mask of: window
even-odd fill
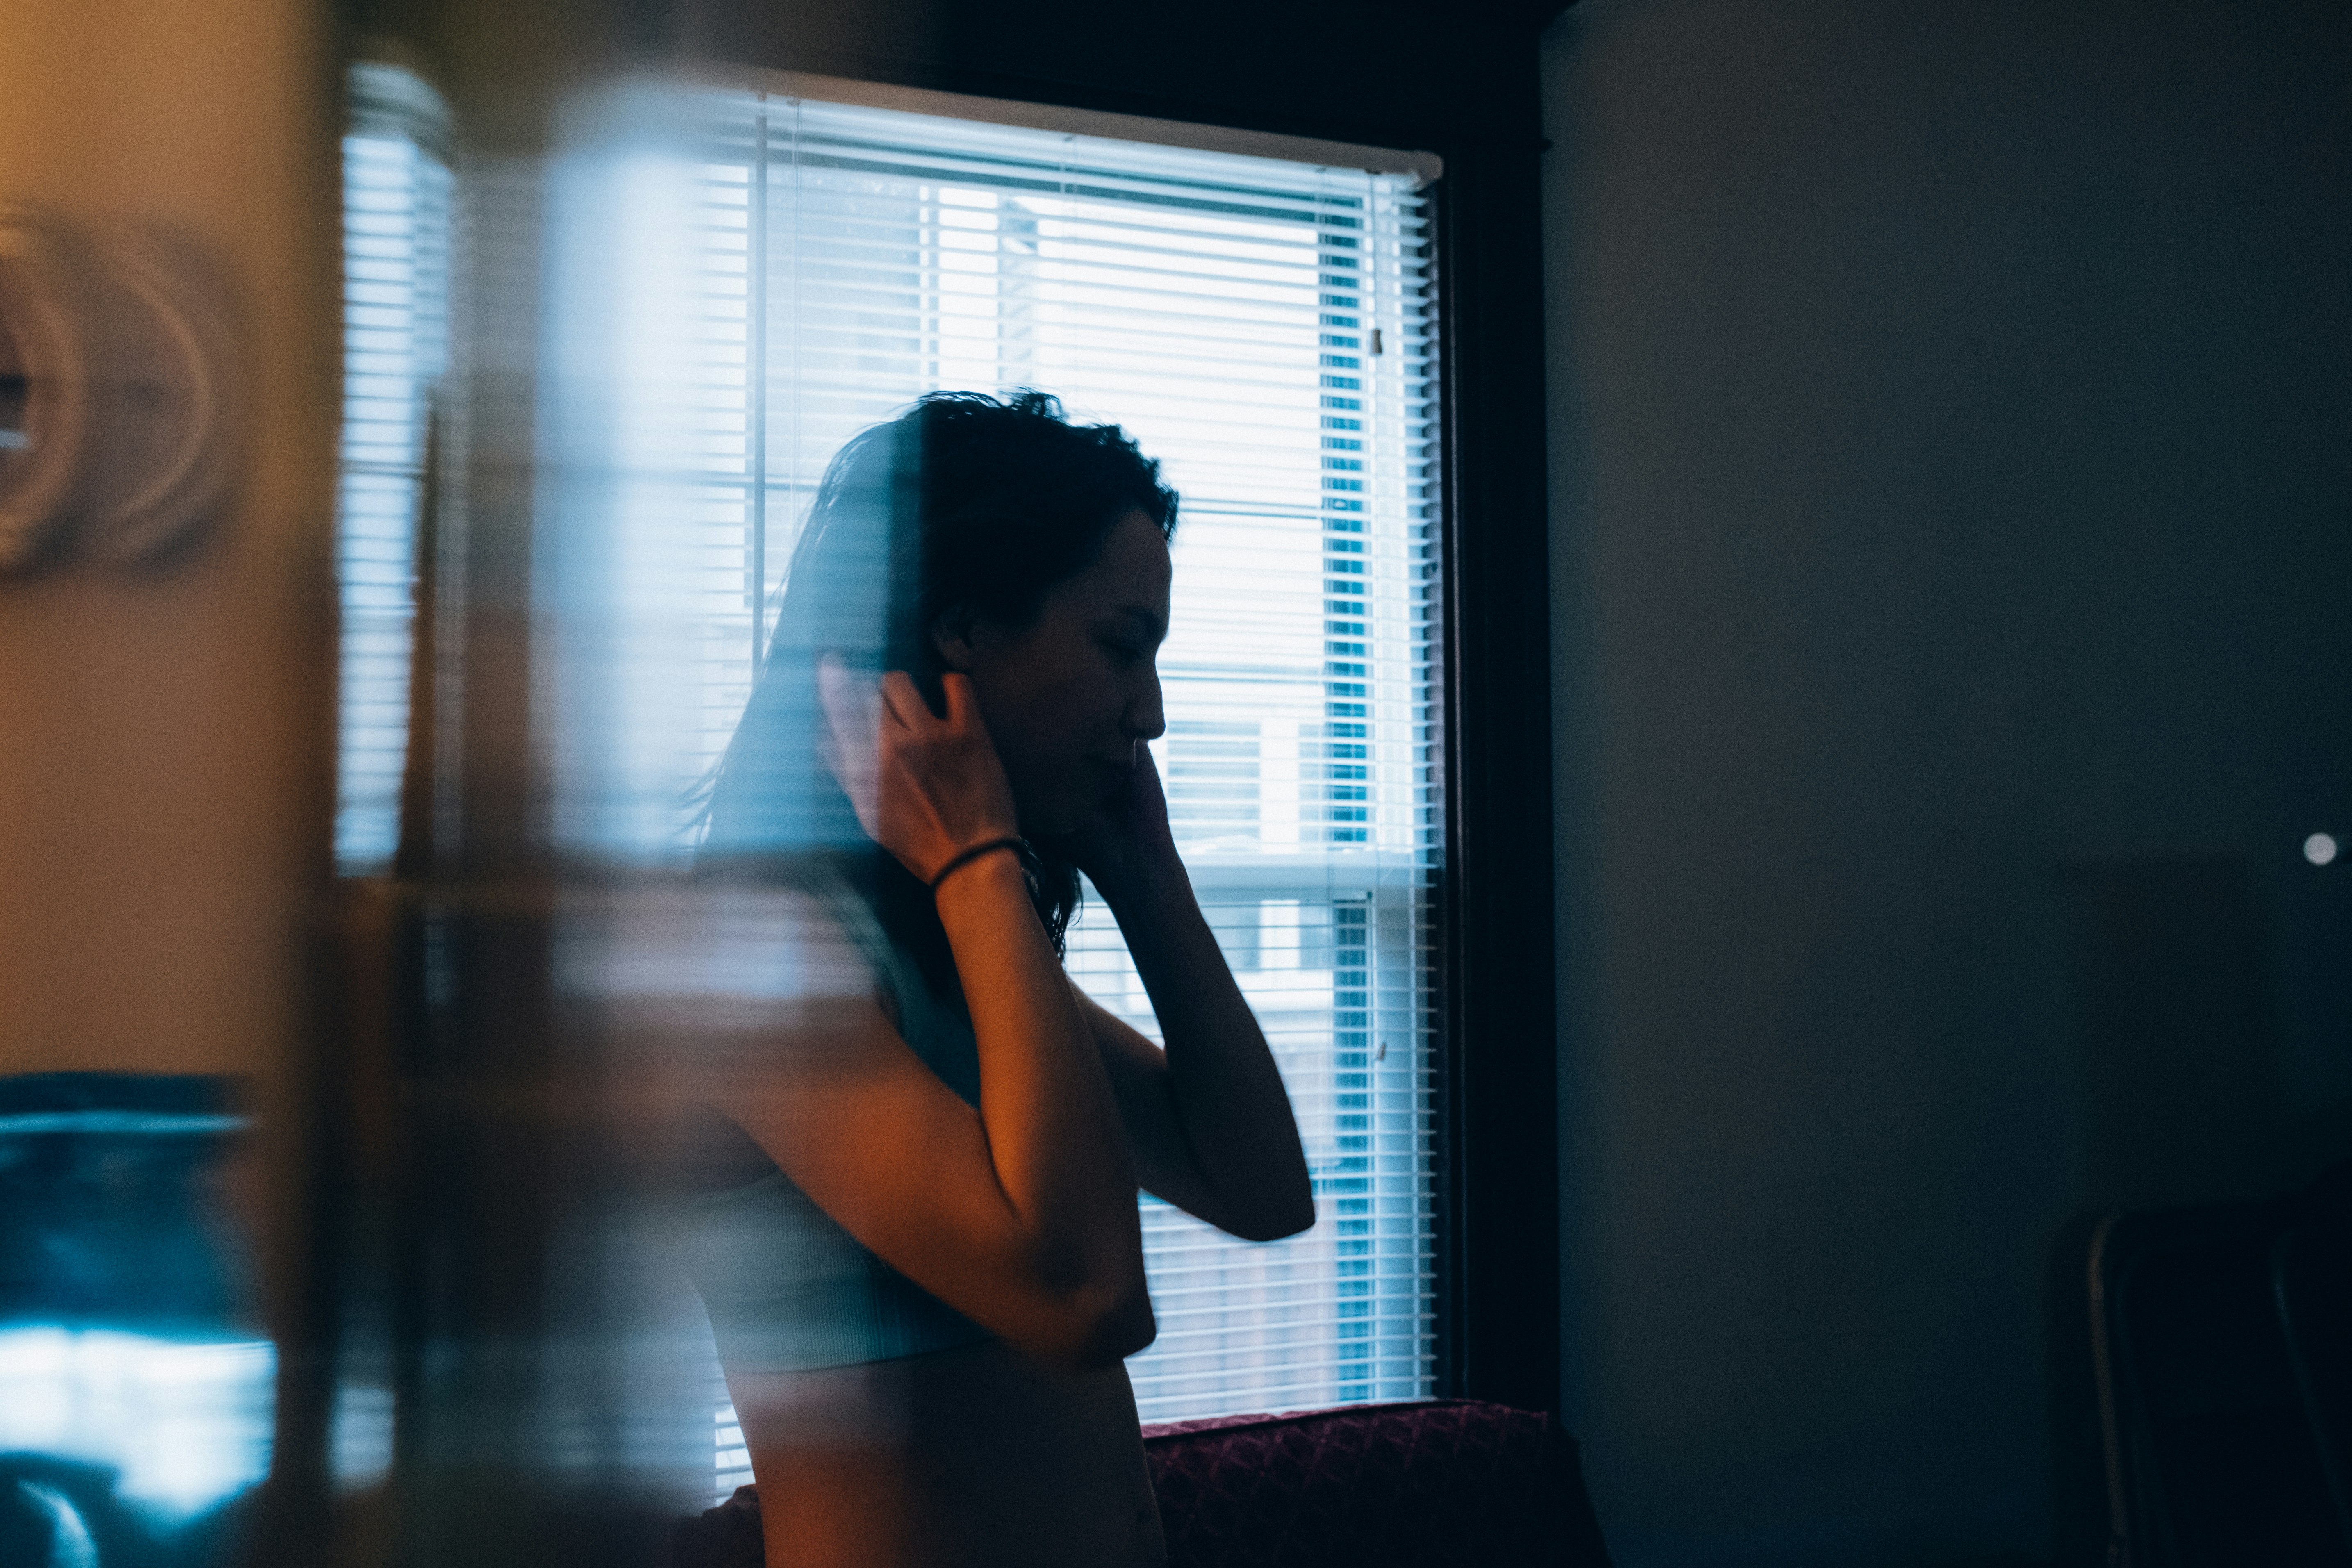
[[[1130,1365],[1145,1420],[1425,1395],[1434,1391],[1435,879],[1442,864],[1434,301],[1425,203],[1433,160],[1357,149],[1234,152],[1227,135],[1173,126],[1117,137],[1073,132],[1064,114],[898,93],[894,106],[743,90],[660,88],[603,107],[613,144],[555,173],[549,193],[550,318],[568,324],[541,380],[551,414],[538,569],[568,611],[543,628],[542,700],[553,721],[553,831],[563,847],[611,863],[681,864],[692,852],[693,793],[731,735],[775,613],[798,528],[826,462],[845,439],[933,388],[1052,391],[1077,416],[1126,426],[1181,493],[1174,630],[1161,658],[1171,726],[1157,749],[1176,833],[1210,920],[1276,1052],[1308,1145],[1319,1223],[1289,1242],[1246,1245],[1146,1199],[1144,1227],[1160,1337]],[[1090,900],[1071,931],[1071,970],[1105,1005],[1152,1035],[1149,1004],[1108,914]],[[748,1476],[730,1417],[720,1413],[721,1490]]]
[[[1432,880],[1442,849],[1436,826],[1433,291],[1417,177],[795,98],[711,91],[693,100],[699,146],[622,164],[620,204],[638,240],[609,278],[632,342],[692,344],[624,376],[614,437],[632,465],[609,538],[623,646],[637,656],[689,650],[692,670],[588,680],[579,695],[620,716],[621,741],[567,808],[566,829],[609,851],[656,853],[680,841],[680,799],[731,733],[802,516],[826,460],[846,437],[931,388],[1043,387],[1084,416],[1118,420],[1163,462],[1184,503],[1176,545],[1178,623],[1161,658],[1171,723],[1159,752],[1177,832],[1211,919],[1276,1050],[1309,1144],[1320,1222],[1307,1236],[1266,1247],[1235,1242],[1152,1200],[1144,1216],[1160,1337],[1130,1367],[1146,1419],[1425,1394],[1433,1389]],[[1073,930],[1071,968],[1105,1005],[1151,1033],[1149,1004],[1108,914],[1090,903]],[[627,706],[684,673],[697,701]]]

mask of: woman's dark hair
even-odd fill
[[[824,723],[816,695],[816,662],[829,652],[863,673],[905,669],[939,711],[942,667],[929,633],[941,616],[959,607],[1019,626],[1035,615],[1047,592],[1088,566],[1120,518],[1141,511],[1167,538],[1175,526],[1179,498],[1118,426],[1071,424],[1055,397],[1023,390],[1000,400],[975,392],[927,394],[906,415],[854,437],[830,463],[792,559],[772,639],[746,710],[711,784],[705,860],[824,860],[846,878],[931,973],[953,968],[926,888],[865,836],[818,749]],[[1078,898],[1076,868],[1042,844],[1031,891],[1057,952]]]

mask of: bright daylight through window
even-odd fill
[[[339,486],[338,572],[341,618],[341,711],[335,851],[339,867],[357,873],[383,869],[393,857],[406,753],[418,521],[426,479],[427,407],[447,353],[450,174],[436,153],[446,114],[436,94],[413,74],[394,68],[363,63],[354,68],[349,86],[353,121],[343,141],[344,399]]]
[[[1426,1395],[1433,1392],[1434,1136],[1438,1050],[1433,894],[1442,858],[1435,304],[1424,159],[1366,153],[1343,165],[1037,129],[1004,105],[982,120],[712,88],[654,93],[662,149],[594,165],[595,190],[554,189],[551,223],[622,215],[616,245],[561,247],[576,271],[550,282],[562,319],[610,321],[600,374],[572,378],[606,401],[597,429],[601,546],[566,558],[565,602],[606,605],[593,637],[548,660],[559,734],[583,737],[556,772],[558,840],[605,858],[681,865],[693,852],[693,793],[734,731],[815,483],[842,442],[931,389],[1044,389],[1081,418],[1123,425],[1181,494],[1172,633],[1161,654],[1169,731],[1155,747],[1177,837],[1202,903],[1280,1062],[1308,1150],[1319,1215],[1311,1232],[1268,1246],[1234,1241],[1150,1198],[1143,1216],[1159,1340],[1129,1364],[1145,1420]],[[1071,931],[1070,968],[1105,1005],[1152,1034],[1148,1000],[1108,913],[1090,903]],[[575,539],[588,523],[557,506]]]

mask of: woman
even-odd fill
[[[867,1564],[1150,1564],[1165,1558],[1122,1360],[1153,1340],[1135,1195],[1138,1185],[1241,1237],[1273,1240],[1313,1224],[1310,1187],[1295,1121],[1266,1045],[1213,941],[1174,848],[1148,742],[1165,729],[1154,658],[1168,627],[1174,494],[1117,427],[1071,426],[1051,397],[940,394],[850,443],[829,470],[791,570],[774,648],[714,788],[707,859],[790,890],[792,985],[705,1095],[710,1164],[690,1247],[758,1482],[770,1568]],[[1059,963],[1082,870],[1118,920],[1161,1025],[1165,1053],[1083,995]]]

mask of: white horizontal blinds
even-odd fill
[[[1160,1339],[1130,1365],[1147,1420],[1428,1394],[1432,1384],[1433,1014],[1428,893],[1442,852],[1435,800],[1433,380],[1424,205],[1411,178],[746,93],[707,92],[693,100],[694,148],[610,221],[664,294],[630,281],[610,306],[646,367],[624,376],[625,470],[658,478],[622,516],[607,582],[623,624],[675,629],[595,679],[637,809],[602,818],[604,847],[683,854],[692,838],[680,801],[730,735],[753,668],[755,625],[772,622],[793,543],[826,462],[846,439],[932,388],[1053,391],[1079,416],[1124,425],[1182,494],[1173,630],[1160,659],[1171,727],[1156,748],[1176,832],[1208,915],[1274,1047],[1308,1144],[1320,1223],[1303,1237],[1262,1247],[1229,1239],[1153,1201],[1144,1217]],[[1071,969],[1108,1006],[1153,1033],[1150,1005],[1107,912],[1090,903],[1071,934]],[[667,657],[672,695],[644,672]]]
[[[769,299],[765,250],[772,239],[756,119],[733,96],[656,87],[627,89],[593,105],[580,149],[557,166],[549,205],[549,342],[541,390],[550,405],[551,468],[538,542],[544,690],[555,736],[550,776],[552,837],[566,849],[616,860],[677,864],[692,852],[706,784],[747,702],[757,664],[765,543],[776,455],[767,447]]]
[[[560,845],[619,859],[677,860],[689,846],[697,783],[709,772],[748,698],[754,662],[748,570],[751,464],[752,195],[747,167],[723,144],[706,149],[694,99],[660,95],[620,106],[636,134],[573,159],[551,182],[548,290],[554,332],[541,391],[553,411],[537,568],[549,603],[539,630],[552,645],[540,662],[557,718],[551,829]]]
[[[1433,1388],[1434,1021],[1428,892],[1440,849],[1429,759],[1434,756],[1434,498],[1427,493],[1435,412],[1428,325],[1431,297],[1423,203],[1402,181],[1318,171],[1312,208],[1260,237],[1245,295],[1254,359],[1165,383],[1160,401],[1196,395],[1155,435],[1144,412],[1120,415],[1181,476],[1186,518],[1178,540],[1177,629],[1163,658],[1171,731],[1160,748],[1174,826],[1212,921],[1281,1062],[1315,1173],[1319,1223],[1307,1236],[1267,1247],[1240,1244],[1156,1203],[1145,1214],[1160,1339],[1130,1364],[1146,1419],[1427,1394]],[[1148,1003],[1108,921],[1092,905],[1073,942],[1073,966],[1100,998],[1149,1031]],[[1246,434],[1218,417],[1236,379],[1257,404]],[[1085,383],[1080,363],[1057,385]]]
[[[662,551],[664,567],[682,567],[677,629],[665,637],[664,658],[684,664],[664,677],[678,683],[666,739],[678,759],[668,772],[649,773],[641,805],[646,831],[672,843],[690,829],[699,806],[697,786],[719,760],[749,697],[756,665],[761,608],[755,557],[761,492],[761,404],[765,386],[761,331],[763,274],[758,264],[765,216],[750,158],[723,144],[692,165],[686,220],[691,249],[677,268],[683,320],[672,320],[672,351],[683,360],[669,395],[675,423],[670,435],[683,459],[676,488],[686,503],[667,515],[672,548]]]
[[[1402,178],[831,105],[771,100],[765,109],[770,225],[770,466],[777,518],[794,517],[838,443],[922,389],[1037,386],[1135,435],[1182,495],[1174,631],[1161,657],[1171,728],[1158,750],[1175,826],[1210,919],[1269,1036],[1301,1120],[1318,1186],[1318,1226],[1272,1247],[1237,1243],[1155,1201],[1145,1205],[1146,1238],[1160,1338],[1130,1366],[1147,1420],[1422,1394],[1432,1391],[1432,1095],[1426,889],[1439,850],[1427,793],[1433,584],[1423,579],[1434,521],[1424,464],[1433,417],[1422,201]],[[1090,903],[1072,935],[1071,969],[1107,1005],[1153,1033],[1149,1003],[1107,912]]]
[[[1437,1066],[1435,877],[1442,855],[1439,597],[1433,281],[1426,200],[1393,184],[1367,191],[1361,227],[1326,224],[1319,299],[1325,547],[1326,793],[1334,855],[1367,854],[1374,880],[1368,897],[1334,909],[1335,1166],[1328,1180],[1342,1283],[1342,1339],[1351,1396],[1431,1390],[1434,1251],[1433,1149]]]
[[[588,417],[563,423],[600,433],[567,463],[583,480],[551,512],[547,552],[561,647],[550,660],[561,714],[555,827],[560,842],[623,859],[678,860],[692,851],[702,789],[734,732],[779,602],[785,568],[827,461],[853,436],[940,384],[940,202],[937,188],[894,168],[871,168],[802,144],[803,105],[750,94],[659,90],[622,105],[620,150],[585,158],[557,224],[572,267],[555,287],[562,316],[610,323],[580,343],[565,394]]]
[[[427,148],[437,128],[438,105],[420,80],[393,68],[362,64],[353,69],[352,130],[343,139],[344,392],[339,493],[338,573],[341,618],[336,857],[347,873],[366,873],[388,867],[395,844],[407,738],[416,574],[416,527],[423,498],[428,407],[446,359],[450,173]]]
[[[715,1461],[714,1501],[725,1501],[736,1489],[753,1482],[748,1442],[714,1356],[710,1382],[713,1407]]]
[[[1432,1052],[1426,891],[1439,847],[1429,794],[1433,501],[1424,492],[1433,411],[1422,200],[1399,178],[803,101],[746,101],[747,143],[764,147],[769,221],[767,446],[772,563],[838,443],[923,389],[1038,386],[1134,434],[1183,494],[1175,630],[1161,659],[1171,725],[1159,751],[1176,828],[1212,921],[1273,1042],[1307,1133],[1323,1220],[1307,1237],[1266,1247],[1234,1242],[1154,1202],[1145,1217],[1160,1340],[1131,1365],[1147,1419],[1425,1394],[1431,1389]],[[1073,936],[1071,967],[1106,1003],[1150,1031],[1149,1004],[1106,913],[1090,906]]]

